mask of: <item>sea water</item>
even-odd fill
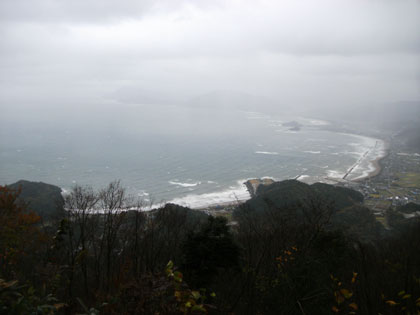
[[[372,169],[371,161],[384,152],[383,143],[376,139],[326,130],[327,122],[300,117],[290,117],[287,113],[272,115],[246,111],[186,107],[178,106],[135,105],[88,109],[81,108],[53,113],[40,113],[34,118],[15,116],[1,121],[0,138],[0,184],[9,184],[21,179],[51,183],[67,190],[76,185],[90,185],[97,189],[105,186],[111,181],[119,178],[130,194],[143,198],[146,203],[174,202],[185,206],[196,207],[250,198],[243,182],[250,178],[270,177],[279,180],[295,178],[309,182],[342,179],[350,169],[349,180],[364,176]],[[299,130],[292,130],[282,124],[297,120],[302,126]]]

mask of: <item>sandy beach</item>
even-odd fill
[[[383,159],[387,157],[389,154],[389,149],[387,149],[385,155],[378,157],[374,160],[370,162],[373,165],[374,169],[374,170],[367,175],[367,176],[359,178],[353,180],[354,182],[358,182],[362,181],[366,179],[372,178],[380,174],[382,170],[382,168],[379,162]]]
[[[375,141],[375,145],[371,147],[363,153],[355,164],[353,164],[341,178],[324,178],[329,182],[335,183],[348,181],[353,182],[360,182],[369,178],[372,178],[380,174],[381,170],[380,161],[389,155],[389,145],[385,140],[355,135],[356,136],[368,139],[372,142]],[[245,202],[252,197],[250,195],[247,199],[243,194],[240,199],[212,204],[198,207],[194,207],[194,209],[201,210],[221,210],[227,207],[234,206]],[[302,177],[302,179],[306,177],[300,175],[294,178],[298,180]]]
[[[364,156],[352,167],[343,179],[349,178],[347,179],[354,182],[359,182],[369,178],[372,178],[380,174],[381,170],[381,166],[379,162],[383,159],[388,156],[389,152],[389,145],[386,141],[378,139],[378,141],[373,150],[377,152],[366,152]],[[363,163],[366,168],[366,164],[369,169],[363,171],[362,175],[355,174],[358,177],[352,177],[352,172],[362,165]]]

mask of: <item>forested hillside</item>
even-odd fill
[[[232,221],[172,204],[148,212],[132,210],[142,207],[142,201],[131,198],[117,181],[98,191],[88,187],[74,187],[64,201],[65,210],[60,218],[50,219],[47,227],[40,224],[40,217],[21,201],[25,197],[16,186],[0,187],[0,313],[9,314],[296,314],[415,314],[419,313],[420,283],[420,222],[415,218],[398,220],[398,229],[386,230],[376,222],[370,211],[362,206],[363,196],[355,191],[323,184],[308,185],[295,181],[283,181],[258,189],[256,196],[235,209]]]

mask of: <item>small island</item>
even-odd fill
[[[282,126],[290,128],[289,129],[289,131],[300,131],[302,126],[299,122],[295,121],[292,121],[284,123],[283,122]]]

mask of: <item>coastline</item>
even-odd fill
[[[355,147],[354,152],[350,152],[358,155],[357,160],[351,165],[347,167],[347,171],[336,171],[335,175],[323,174],[313,176],[303,173],[296,176],[278,178],[274,180],[280,180],[295,179],[308,184],[316,182],[322,182],[337,185],[348,183],[359,183],[367,179],[372,178],[380,174],[382,170],[380,161],[389,155],[389,144],[384,140],[367,135],[353,134],[348,132],[330,131],[331,132],[353,137],[357,139],[356,141],[349,140],[351,146]],[[171,203],[197,210],[221,210],[241,204],[252,198],[252,194],[246,182],[255,178],[246,178],[239,180],[227,190],[216,191],[212,191],[201,194],[196,194],[192,193],[187,195],[160,202],[154,205],[147,206],[142,210],[147,211],[161,207],[166,203]],[[171,181],[170,184],[186,187],[198,185],[196,183],[175,181]],[[333,168],[328,169],[328,166],[326,170],[335,172]]]
[[[357,182],[358,183],[364,180],[371,179],[379,175],[382,171],[382,167],[380,163],[380,161],[386,158],[389,154],[390,153],[389,148],[387,148],[384,155],[382,156],[380,156],[370,162],[373,165],[374,169],[374,170],[364,177],[354,179],[353,182]]]
[[[168,201],[168,203],[173,203],[182,206],[191,208],[191,210],[216,212],[219,211],[223,212],[228,208],[240,205],[252,198],[252,195],[248,186],[247,187],[247,182],[257,179],[247,178],[249,179],[237,180],[238,187],[232,191],[213,192],[202,195],[197,195],[195,196],[201,200],[194,205],[182,202],[182,198],[178,198]],[[388,142],[382,139],[372,138],[368,136],[354,135],[354,136],[372,139],[374,139],[381,142],[381,147],[374,159],[369,159],[370,155],[365,152],[357,162],[349,168],[348,175],[346,171],[345,175],[350,176],[352,172],[363,163],[372,169],[365,173],[367,174],[352,179],[331,178],[327,181],[335,181],[334,185],[341,182],[348,182],[359,183],[363,181],[378,176],[383,169],[379,162],[389,155],[390,151]],[[227,200],[221,197],[219,202],[208,203],[204,202],[207,198],[217,196],[220,197],[228,195],[233,200]],[[148,211],[156,209],[163,206],[164,203],[150,206],[142,211]],[[303,175],[298,175],[292,179],[298,180]],[[268,177],[265,177],[257,180],[267,179]],[[269,177],[269,179],[275,180],[273,178]]]
[[[390,144],[386,141],[381,139],[377,139],[377,140],[382,142],[383,147],[380,152],[382,153],[378,155],[377,155],[375,159],[371,160],[368,160],[368,161],[369,166],[372,166],[372,170],[371,170],[366,174],[355,178],[348,181],[359,183],[365,180],[373,178],[377,176],[381,173],[382,169],[380,162],[382,160],[388,156],[390,152]],[[363,158],[359,164],[363,162]],[[357,168],[358,165],[357,165],[353,168]],[[350,172],[348,175],[352,174]]]
[[[362,154],[358,161],[349,168],[342,178],[325,178],[329,181],[335,181],[334,185],[341,182],[348,182],[359,183],[365,180],[373,178],[377,176],[381,173],[382,169],[380,162],[388,156],[390,152],[390,144],[385,140],[368,136],[364,136],[356,134],[345,134],[350,135],[360,138],[375,140],[375,146]],[[229,207],[244,203],[252,197],[250,192],[249,198],[244,198],[205,205],[198,207],[192,207],[192,209],[199,210],[223,210],[227,207]],[[365,168],[368,167],[368,170],[363,171],[361,175],[351,179],[347,178],[347,177],[351,176],[354,171],[361,167],[362,164],[365,164]],[[294,178],[299,180],[300,175]],[[372,160],[372,153],[377,153],[373,156]],[[247,186],[245,181],[243,185]],[[248,186],[247,188],[249,192]]]

